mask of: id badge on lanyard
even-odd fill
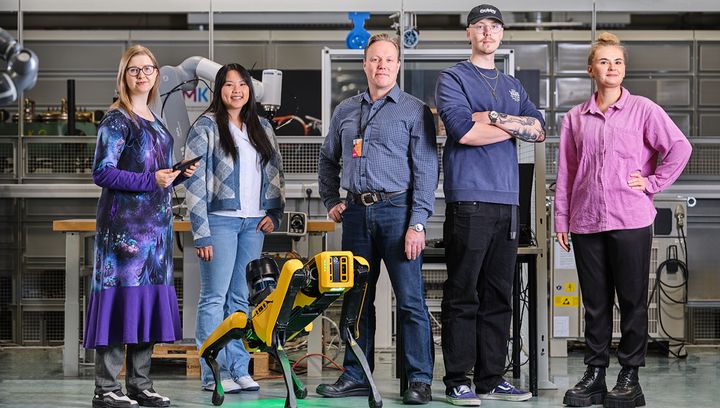
[[[388,100],[384,100],[382,105],[376,110],[374,114],[370,115],[366,124],[362,127],[363,106],[361,101],[360,110],[360,116],[358,124],[358,133],[356,137],[352,141],[353,145],[352,152],[352,158],[361,158],[363,154],[363,150],[364,136],[366,130],[372,120],[386,104]]]
[[[357,158],[362,157],[362,154],[363,138],[359,136],[355,138],[354,138],[352,142],[353,142],[352,156],[353,158]]]

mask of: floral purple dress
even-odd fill
[[[171,188],[157,187],[154,174],[157,170],[172,167],[172,137],[159,119],[149,121],[135,115],[133,120],[122,110],[116,109],[108,112],[99,126],[93,175],[94,182],[103,188],[98,204],[94,267],[84,343],[85,348],[95,348],[109,345],[166,342],[182,338],[177,298],[173,283],[173,236],[171,202]]]

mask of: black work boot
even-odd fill
[[[645,406],[645,401],[644,396],[641,388],[639,384],[638,367],[623,366],[618,375],[617,383],[613,389],[607,393],[604,404],[604,408],[634,408],[638,406]]]
[[[403,404],[410,405],[421,405],[428,404],[432,399],[432,395],[431,388],[430,384],[427,384],[419,382],[411,382],[409,388],[405,392],[403,398]]]
[[[606,368],[602,367],[588,366],[583,376],[577,384],[572,388],[567,390],[564,397],[563,403],[568,406],[573,407],[585,407],[597,404],[603,404],[607,393],[607,389],[605,380]]]

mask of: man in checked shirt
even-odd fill
[[[371,266],[367,292],[359,323],[360,336],[358,343],[365,353],[372,371],[374,360],[375,313],[375,287],[380,271],[380,261],[384,260],[396,296],[399,321],[405,343],[404,352],[406,373],[411,385],[402,396],[404,404],[427,404],[430,400],[433,369],[433,349],[430,324],[424,294],[421,267],[423,250],[425,246],[425,225],[433,210],[439,170],[436,149],[436,136],[433,118],[429,108],[418,99],[400,90],[396,82],[400,66],[398,41],[383,33],[371,37],[365,50],[363,66],[368,82],[368,90],[340,103],[335,110],[319,158],[319,185],[320,195],[331,219],[343,225],[342,247],[367,260]],[[317,389],[318,394],[328,397],[367,396],[370,392],[359,362],[347,351],[343,363],[346,370],[334,384],[320,384]],[[349,192],[345,201],[340,196],[339,187]]]

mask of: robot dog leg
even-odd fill
[[[368,398],[369,407],[374,408],[381,408],[383,404],[381,397],[374,382],[366,357],[356,341],[359,336],[358,317],[361,312],[364,303],[364,299],[366,291],[369,268],[367,261],[360,257],[355,257],[354,286],[345,293],[341,314],[340,325],[340,331],[341,339],[345,342],[346,348],[350,349],[355,357],[360,363],[370,388],[371,392]]]
[[[214,405],[221,405],[224,399],[224,391],[221,383],[220,370],[216,360],[219,353],[231,340],[241,339],[245,336],[247,324],[247,315],[243,312],[236,312],[226,318],[211,334],[202,345],[199,351],[200,356],[205,359],[213,374],[215,385],[212,397],[212,401]]]

